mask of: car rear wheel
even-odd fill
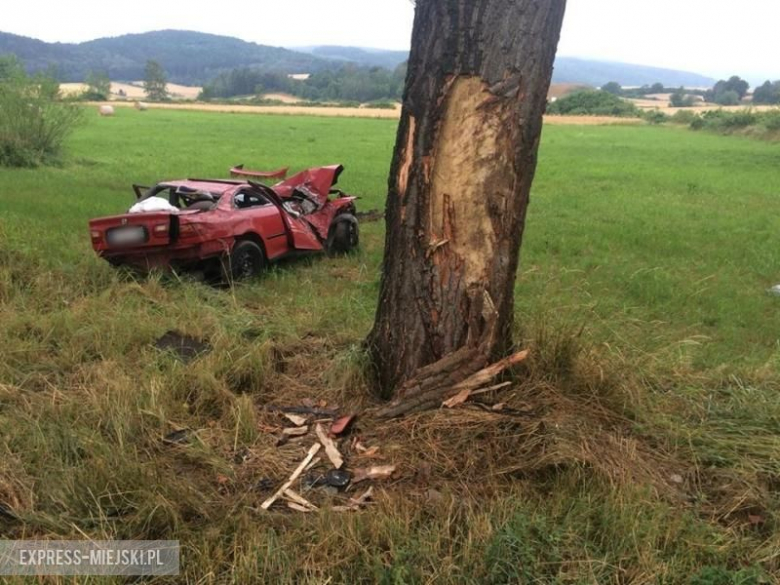
[[[226,272],[232,280],[238,281],[250,279],[262,273],[266,262],[264,253],[262,249],[257,243],[247,240],[236,242],[229,257],[229,265]]]
[[[354,215],[345,213],[337,216],[333,221],[331,225],[329,237],[327,243],[327,251],[331,254],[344,254],[352,251],[359,246],[359,226],[357,218]]]

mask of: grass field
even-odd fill
[[[132,200],[131,184],[192,175],[222,177],[233,164],[270,168],[345,163],[341,188],[362,196],[362,210],[382,208],[395,130],[395,121],[121,109],[113,119],[90,118],[69,142],[69,160],[60,168],[0,171],[0,534],[9,537],[180,539],[183,545],[183,581],[202,583],[772,583],[780,581],[780,301],[765,291],[780,281],[780,145],[651,126],[550,126],[545,129],[518,279],[516,339],[533,352],[529,363],[493,402],[505,402],[526,414],[515,418],[467,408],[379,424],[358,422],[363,443],[380,446],[380,458],[366,462],[352,453],[349,464],[395,463],[399,470],[393,480],[376,485],[376,503],[365,512],[342,515],[327,511],[329,495],[312,494],[326,509],[313,515],[257,510],[270,484],[278,486],[303,457],[311,439],[277,448],[273,431],[282,421],[263,406],[322,399],[352,412],[375,404],[366,383],[360,344],[372,324],[384,235],[382,223],[363,224],[361,252],[347,258],[316,258],[279,264],[260,280],[228,290],[207,287],[184,276],[135,279],[115,272],[92,255],[85,223],[92,217],[124,210]],[[188,366],[152,348],[153,341],[170,329],[208,340],[213,350]],[[177,429],[192,429],[189,445],[169,446],[160,439]]]

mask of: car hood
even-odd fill
[[[341,165],[332,165],[306,170],[284,181],[274,185],[273,189],[280,197],[285,198],[291,197],[296,188],[303,187],[313,194],[321,205],[327,201],[331,188],[337,184],[340,175],[345,168]]]

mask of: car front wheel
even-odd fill
[[[332,222],[327,243],[327,251],[331,254],[347,254],[359,246],[359,226],[357,218],[351,214],[346,213],[337,216]]]

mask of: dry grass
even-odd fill
[[[289,105],[281,106],[230,105],[224,104],[192,103],[155,103],[148,106],[154,109],[252,114],[301,115],[324,117],[342,117],[384,119],[398,119],[400,115],[400,105],[395,109],[390,109],[343,107],[318,107]],[[644,123],[641,119],[600,116],[545,116],[545,123],[552,125],[578,125],[589,126],[596,125],[600,126],[611,125],[636,125]],[[133,103],[117,102],[110,102],[114,107],[132,107]],[[96,106],[102,105],[99,101],[90,104]]]
[[[111,100],[142,100],[146,99],[146,94],[144,90],[142,80],[130,83],[114,82],[111,83]],[[167,89],[172,99],[177,100],[195,100],[202,91],[202,87],[190,86],[186,86],[177,84],[169,83]],[[60,85],[60,89],[64,95],[69,96],[81,94],[89,87],[83,83],[64,83]],[[120,95],[120,89],[126,95]]]

